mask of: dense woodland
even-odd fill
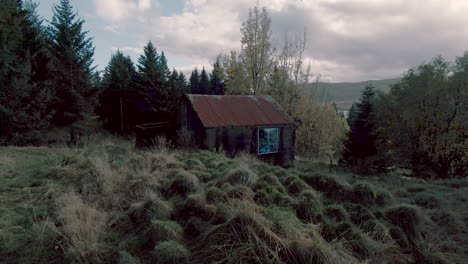
[[[335,160],[363,174],[381,173],[400,168],[411,169],[415,177],[467,177],[468,162],[467,140],[468,108],[468,52],[451,63],[440,57],[405,72],[401,81],[392,87],[389,93],[377,92],[371,85],[365,88],[360,101],[354,104],[347,119],[340,115],[334,105],[320,99],[320,91],[307,89],[313,77],[304,58],[304,51],[308,40],[305,33],[285,33],[281,46],[273,46],[271,39],[271,19],[266,8],[255,7],[249,10],[248,19],[241,25],[241,49],[218,55],[209,74],[205,69],[194,69],[188,79],[183,73],[169,69],[166,56],[150,40],[136,63],[120,51],[114,53],[104,71],[99,73],[93,66],[94,49],[90,33],[84,29],[85,21],[76,13],[68,0],[63,0],[54,7],[52,21],[46,24],[36,12],[36,4],[28,1],[2,0],[0,7],[0,145],[40,145],[64,141],[75,145],[79,138],[101,129],[124,136],[131,136],[136,124],[173,120],[177,117],[179,101],[183,93],[208,94],[271,95],[297,123],[296,152],[300,156]]]

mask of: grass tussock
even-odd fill
[[[61,221],[63,225],[62,228],[64,239],[67,245],[67,250],[78,259],[85,261],[90,261],[97,257],[103,245],[102,240],[106,230],[106,214],[86,204],[82,201],[81,197],[73,193],[69,193],[64,195],[57,200],[58,213],[58,217]]]
[[[219,153],[189,149],[183,151],[167,148],[139,150],[127,141],[116,139],[95,140],[88,146],[69,148],[3,148],[0,152],[0,179],[3,183],[0,194],[0,263],[288,263],[464,263],[467,257],[468,245],[466,194],[468,187],[465,179],[428,181],[411,180],[390,174],[363,177],[347,173],[331,174],[319,166],[303,160],[294,168],[284,169],[264,163],[249,155],[245,155],[231,159]]]
[[[257,180],[257,176],[244,162],[243,165],[239,166],[239,167],[232,170],[227,174],[227,182],[228,182],[233,185],[239,184],[240,185],[244,185],[248,187],[253,187]]]

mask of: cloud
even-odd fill
[[[411,1],[395,0],[318,0],[314,1],[300,0],[261,0],[260,5],[267,6],[272,20],[273,38],[278,41],[285,32],[299,32],[306,28],[308,40],[305,54],[312,67],[312,71],[331,81],[356,81],[368,79],[391,78],[401,76],[407,68],[415,66],[440,54],[450,59],[463,53],[468,42],[468,30],[467,24],[468,1],[418,0]],[[163,16],[158,13],[158,2],[147,0],[95,0],[96,13],[108,23],[107,28],[125,35],[129,39],[134,39],[137,44],[132,46],[143,46],[148,40],[152,40],[158,49],[165,51],[171,66],[171,55],[193,62],[179,67],[184,70],[195,65],[210,65],[218,53],[227,53],[233,49],[239,49],[241,36],[240,27],[247,17],[249,8],[255,6],[255,1],[247,0],[187,0],[183,9],[171,15]]]
[[[150,14],[152,8],[153,0],[94,0],[94,5],[97,15],[102,18],[105,22],[110,23],[104,28],[112,31],[123,28],[128,24],[133,22],[136,17],[138,21],[138,19],[145,15]]]
[[[129,52],[134,54],[135,55],[139,55],[143,53],[143,48],[141,47],[135,47],[126,46],[122,47],[112,47],[111,50],[115,52],[115,51],[120,50],[120,51],[125,53]]]

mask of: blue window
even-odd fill
[[[258,154],[260,155],[265,154],[276,153],[278,152],[279,140],[279,129],[277,128],[260,128],[262,129],[258,129]]]

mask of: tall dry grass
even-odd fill
[[[82,198],[78,195],[74,193],[67,193],[57,199],[57,215],[62,224],[63,238],[68,247],[67,249],[71,255],[84,262],[91,262],[95,261],[103,247],[102,239],[106,231],[106,226],[107,214],[83,202]]]

